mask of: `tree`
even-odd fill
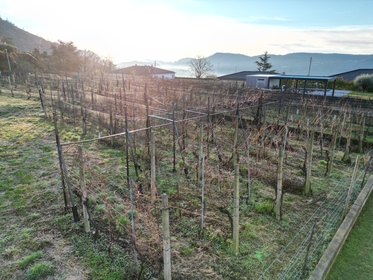
[[[59,44],[56,46],[52,45],[52,59],[55,64],[56,68],[56,70],[58,70],[66,72],[75,72],[79,71],[82,64],[82,60],[79,51],[78,51],[76,46],[74,46],[73,42],[66,42],[68,43],[58,40]]]
[[[213,66],[211,62],[205,58],[200,56],[196,56],[198,57],[194,59],[192,59],[188,62],[189,68],[190,71],[192,75],[199,79],[204,77],[210,74],[213,69]]]
[[[358,76],[354,79],[354,83],[353,81],[355,87],[362,88],[360,89],[364,92],[368,90],[372,87],[373,87],[373,75],[365,74],[363,74]]]
[[[255,61],[258,67],[258,71],[264,72],[270,70],[272,68],[272,64],[271,64],[268,62],[270,57],[267,51],[265,51],[265,53],[261,56],[259,57],[259,61]],[[271,70],[271,72],[274,72],[276,70]]]

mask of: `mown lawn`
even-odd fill
[[[327,278],[329,280],[351,280],[349,279],[369,280],[373,279],[373,195],[370,196],[348,237],[340,253]]]

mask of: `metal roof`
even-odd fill
[[[259,77],[267,77],[273,79],[283,79],[302,80],[313,80],[326,81],[335,80],[336,78],[337,77],[323,76],[317,76],[299,75],[290,75],[272,74],[256,74],[252,75],[248,75],[248,76]]]
[[[245,81],[247,75],[253,75],[262,73],[267,74],[278,74],[276,73],[271,72],[253,71],[240,71],[242,72],[238,72],[221,76],[218,77],[218,79],[227,80],[240,80]]]

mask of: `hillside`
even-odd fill
[[[288,74],[307,75],[310,64],[310,58],[312,58],[310,73],[312,75],[329,76],[348,71],[359,69],[373,68],[373,55],[334,54],[314,53],[291,53],[284,55],[278,55],[270,54],[270,58],[269,62],[273,65],[273,69],[280,73],[284,72]],[[225,53],[216,53],[206,58],[214,65],[214,71],[215,75],[220,76],[242,71],[257,70],[257,66],[255,63],[259,58],[260,55],[254,56],[249,56],[241,54]],[[188,67],[188,61],[192,58],[183,58],[179,60],[171,63],[165,63],[157,62],[158,67],[175,71],[178,76],[189,76]]]
[[[45,51],[50,54],[52,42],[46,40],[38,36],[32,34],[24,30],[19,28],[12,23],[6,20],[0,19],[0,38],[3,37],[12,39],[13,43],[19,50],[28,52],[33,50],[34,48],[38,48],[41,53]]]

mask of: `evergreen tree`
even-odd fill
[[[259,57],[259,61],[255,61],[258,67],[257,70],[263,72],[268,71],[272,68],[272,64],[271,64],[268,62],[270,57],[267,51],[265,51],[265,53],[261,56]],[[271,72],[275,72],[275,70],[271,70]]]

